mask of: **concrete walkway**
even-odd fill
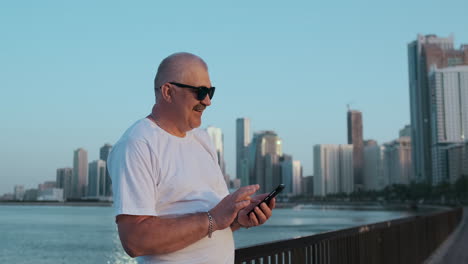
[[[456,229],[449,237],[434,253],[425,263],[428,264],[457,264],[468,263],[468,207],[463,207],[463,217],[460,224]]]

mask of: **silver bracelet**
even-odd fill
[[[213,219],[209,211],[207,211],[207,215],[209,220],[208,235],[209,239],[210,238],[212,237],[213,229]]]

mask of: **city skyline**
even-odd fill
[[[24,184],[27,188],[55,178],[56,169],[71,166],[73,159],[71,151],[80,147],[89,151],[89,161],[98,159],[100,146],[106,142],[113,144],[130,124],[148,114],[154,101],[152,82],[157,66],[162,59],[173,52],[186,51],[200,55],[208,64],[213,85],[218,88],[213,103],[203,115],[203,128],[211,125],[221,128],[224,134],[226,168],[231,177],[235,177],[235,118],[248,117],[251,121],[250,131],[274,130],[284,142],[283,151],[301,161],[305,176],[313,174],[313,146],[317,144],[346,144],[346,104],[363,112],[364,139],[376,139],[379,144],[397,139],[399,129],[410,123],[407,53],[407,45],[419,34],[435,34],[444,37],[454,33],[455,47],[468,42],[464,12],[468,3],[461,1],[425,4],[400,1],[376,5],[363,1],[342,4],[324,3],[319,6],[309,2],[263,4],[251,3],[247,9],[231,3],[213,3],[209,5],[190,3],[183,9],[175,3],[142,3],[138,6],[134,5],[86,2],[56,4],[50,1],[25,5],[13,2],[3,3],[0,12],[0,32],[7,41],[1,42],[0,88],[4,91],[1,103],[7,109],[0,117],[3,133],[0,155],[0,193],[12,192],[14,184]],[[193,13],[211,14],[193,19]],[[173,17],[173,10],[178,11],[178,20]]]

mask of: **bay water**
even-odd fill
[[[29,264],[76,264],[80,263],[101,264],[126,264],[137,263],[131,258],[123,251],[118,236],[112,207],[60,206],[0,205],[0,263]],[[236,231],[234,235],[237,248],[279,240],[311,235],[323,232],[394,219],[414,215],[416,212],[401,210],[386,210],[381,206],[367,207],[353,207],[308,205],[284,209],[275,209],[273,216],[265,225],[253,228]]]

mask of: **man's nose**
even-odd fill
[[[208,93],[203,100],[200,102],[206,106],[210,106],[211,104],[211,98],[210,100]]]

